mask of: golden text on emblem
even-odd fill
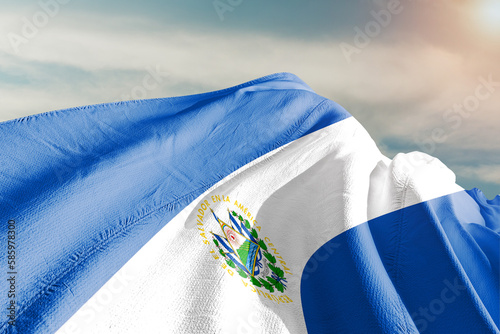
[[[243,285],[252,291],[278,304],[294,302],[285,294],[287,287],[287,277],[293,274],[271,240],[267,237],[263,237],[261,231],[262,227],[257,223],[249,209],[240,202],[230,200],[229,196],[223,195],[213,195],[199,203],[196,217],[197,227],[204,243],[209,246],[213,258],[221,263],[221,267],[231,276],[236,277],[240,276]]]

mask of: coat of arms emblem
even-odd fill
[[[213,237],[212,241],[216,246],[227,265],[235,269],[241,277],[248,278],[255,287],[263,288],[272,293],[276,290],[282,293],[287,289],[286,282],[285,271],[280,267],[276,258],[269,249],[264,239],[259,238],[257,230],[251,227],[250,223],[235,211],[228,211],[228,220],[224,221],[218,217],[212,209],[210,209],[214,218],[220,227],[220,231],[215,232],[211,231]]]

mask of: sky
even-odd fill
[[[342,105],[366,128],[384,154],[392,158],[397,154],[419,150],[438,158],[456,173],[458,184],[467,189],[478,187],[490,198],[500,193],[500,67],[500,0],[355,0],[351,1],[303,0],[161,0],[130,1],[62,0],[19,1],[0,0],[0,121],[71,107],[124,100],[176,96],[221,89],[277,72],[290,72],[296,74],[318,93]]]

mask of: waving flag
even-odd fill
[[[466,191],[455,184],[455,175],[438,160],[421,153],[400,154],[391,160],[382,155],[364,128],[339,105],[318,95],[293,74],[272,75],[228,89],[200,95],[97,105],[42,114],[0,123],[0,201],[3,285],[1,333],[274,333],[498,333],[500,325],[499,268],[500,197],[488,201],[479,190]]]

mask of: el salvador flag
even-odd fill
[[[438,160],[422,153],[398,154],[393,160],[384,157],[363,127],[339,105],[318,95],[293,74],[279,73],[217,92],[190,96],[105,104],[51,112],[0,123],[0,237],[2,245],[2,333],[361,333],[499,333],[500,321],[500,196],[490,201],[477,189],[466,191],[455,183],[455,175]]]

